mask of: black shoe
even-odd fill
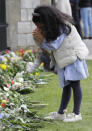
[[[92,39],[92,37],[89,37],[89,39]]]

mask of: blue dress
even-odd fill
[[[69,84],[71,80],[72,81],[82,80],[88,77],[88,70],[85,60],[81,60],[77,59],[74,63],[69,65],[62,69],[59,69],[57,63],[55,66],[56,71],[57,69],[58,78],[59,76],[60,85],[62,88]],[[48,43],[45,41],[41,44],[42,48],[48,51],[51,51],[49,50],[53,51],[58,49],[61,45],[63,41],[66,36],[67,35],[63,33],[63,34],[58,37],[57,38],[57,39]]]

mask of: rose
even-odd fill
[[[11,82],[12,86],[14,83],[13,79]]]
[[[22,49],[19,50],[20,53],[24,53],[24,50]]]
[[[1,107],[5,107],[7,105],[5,103],[1,103]]]
[[[19,50],[20,56],[23,56],[24,52],[24,50],[22,49]]]

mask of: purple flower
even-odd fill
[[[0,112],[0,119],[3,119],[4,115],[3,111],[1,114]]]
[[[0,56],[0,61],[2,61],[3,57],[4,56]]]
[[[0,113],[0,119],[3,119],[5,115],[8,119],[9,118],[9,114],[7,113],[2,113],[4,112]]]

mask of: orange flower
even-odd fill
[[[12,86],[14,83],[13,79],[11,82]]]
[[[44,66],[44,62],[43,61],[40,65],[42,68]]]

